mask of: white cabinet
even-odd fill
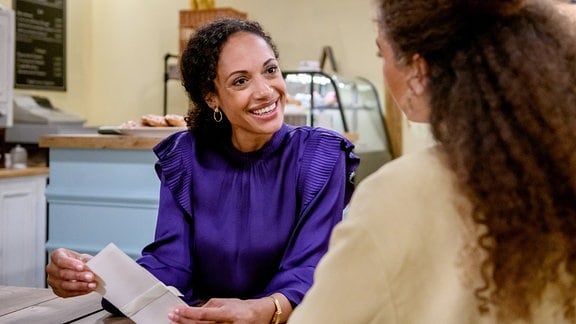
[[[47,179],[47,174],[34,174],[30,175],[0,178],[0,285],[6,285],[36,287],[45,287],[45,266],[46,256],[45,252],[46,230],[46,206],[45,191]]]

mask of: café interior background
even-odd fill
[[[86,118],[86,126],[119,125],[128,120],[138,120],[143,114],[162,114],[163,108],[164,74],[164,57],[166,53],[179,54],[179,11],[191,9],[189,0],[67,0],[66,5],[66,59],[67,91],[36,91],[15,89],[15,93],[23,93],[47,96],[56,107]],[[370,80],[377,88],[384,107],[384,91],[381,60],[376,56],[377,50],[375,43],[377,32],[372,9],[372,0],[337,1],[328,0],[216,0],[216,7],[229,7],[247,13],[249,18],[259,21],[272,36],[279,48],[281,69],[294,71],[302,60],[319,60],[323,47],[328,45],[332,47],[340,74],[351,77],[360,76]],[[403,153],[430,143],[428,128],[423,124],[410,124],[404,119]],[[168,113],[185,114],[187,107],[187,97],[178,81],[168,81],[167,86]],[[0,0],[0,4],[8,9],[12,7],[12,0]],[[328,61],[324,68],[330,72]]]

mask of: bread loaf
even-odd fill
[[[172,114],[166,114],[164,118],[169,126],[180,127],[186,127],[187,125],[185,120],[183,116],[182,115]]]
[[[141,117],[141,121],[142,125],[146,126],[157,127],[165,127],[169,126],[164,116],[156,115],[152,114],[148,114]]]

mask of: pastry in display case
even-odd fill
[[[287,87],[288,99],[285,112],[286,123],[296,125],[305,125],[329,128],[345,135],[355,144],[355,153],[360,156],[361,162],[357,174],[357,182],[377,169],[392,158],[387,129],[378,94],[375,87],[366,79],[358,77],[348,78],[335,74],[329,75],[321,71],[283,71]]]

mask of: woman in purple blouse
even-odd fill
[[[209,24],[198,30],[189,42],[181,57],[181,68],[183,83],[192,103],[186,119],[189,129],[168,137],[153,149],[157,156],[156,170],[161,182],[159,212],[154,242],[145,247],[138,263],[166,284],[180,289],[190,307],[177,308],[167,316],[174,322],[280,323],[286,321],[294,307],[299,304],[312,283],[315,267],[326,250],[331,230],[340,220],[354,188],[352,177],[359,161],[352,151],[353,145],[341,135],[327,129],[289,126],[283,123],[284,108],[286,100],[286,86],[280,70],[276,46],[257,22],[227,18]],[[96,287],[93,274],[84,264],[88,257],[63,248],[53,252],[47,270],[49,284],[58,295],[66,297],[88,293]]]

